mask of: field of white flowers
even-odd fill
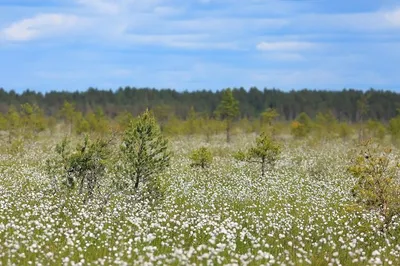
[[[356,181],[346,172],[351,152],[351,145],[337,141],[314,145],[291,141],[284,142],[281,156],[274,167],[268,171],[264,179],[260,175],[259,166],[235,161],[231,155],[236,150],[251,145],[254,136],[236,136],[232,145],[225,144],[222,136],[207,144],[200,138],[184,138],[172,140],[173,157],[171,165],[163,175],[168,185],[163,200],[140,199],[114,194],[105,206],[101,199],[85,205],[77,194],[53,193],[49,189],[52,180],[44,172],[45,159],[54,156],[54,140],[42,140],[28,146],[24,152],[15,154],[3,153],[0,158],[0,265],[209,265],[400,265],[400,219],[396,218],[387,232],[380,232],[378,216],[374,212],[350,207],[355,203],[350,191]],[[204,170],[190,167],[189,152],[202,145],[207,145],[213,153],[214,159],[210,168]]]

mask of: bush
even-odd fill
[[[85,136],[83,143],[76,144],[75,150],[70,150],[70,141],[65,138],[61,143],[56,146],[56,152],[61,156],[57,159],[47,161],[47,166],[48,174],[53,177],[53,186],[57,191],[60,185],[61,185],[71,190],[78,189],[80,195],[85,194],[84,200],[85,202],[91,199],[94,195],[95,191],[99,186],[101,180],[104,176],[107,163],[111,153],[109,147],[109,141],[98,139],[92,142],[90,141],[88,136]],[[57,177],[62,176],[61,182],[60,183]]]
[[[291,132],[294,137],[298,138],[302,138],[308,136],[308,135],[311,131],[312,126],[312,122],[308,115],[304,112],[299,115],[299,116],[296,120],[292,122],[291,127]]]
[[[201,147],[201,148],[194,150],[191,155],[190,158],[192,161],[191,167],[200,167],[203,169],[207,167],[209,167],[212,162],[213,159],[211,151],[207,148],[205,147]]]
[[[371,141],[367,141],[362,143],[359,154],[354,159],[348,170],[358,180],[352,191],[353,195],[356,199],[358,203],[367,208],[378,211],[383,218],[383,224],[386,229],[391,222],[393,217],[400,214],[400,185],[398,175],[400,168],[399,164],[394,161],[391,157],[391,149],[379,150],[378,147],[373,145]]]
[[[353,130],[351,126],[348,123],[344,122],[343,122],[338,124],[338,133],[340,138],[344,141],[348,140],[351,136],[353,132]]]
[[[374,138],[378,140],[383,140],[385,136],[386,130],[384,126],[381,122],[372,120],[368,120],[366,126],[366,132],[368,137]]]
[[[393,143],[394,142],[397,142],[400,138],[400,115],[398,115],[394,118],[393,118],[389,121],[388,130],[392,138]]]

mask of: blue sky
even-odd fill
[[[39,91],[60,90],[84,90],[91,86],[103,89],[115,89],[121,86],[172,88],[179,90],[213,89],[217,90],[229,87],[240,87],[279,88],[285,90],[305,88],[339,90],[346,88],[366,89],[370,88],[395,90],[400,91],[400,2],[391,0],[245,0],[12,0],[0,0],[0,87],[21,91],[28,88]]]

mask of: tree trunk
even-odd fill
[[[226,133],[227,135],[226,134],[227,138],[227,143],[230,143],[231,142],[231,138],[230,131],[231,125],[230,121],[227,121]]]
[[[81,180],[79,190],[79,194],[82,194],[83,192],[85,177],[84,175]]]
[[[135,190],[136,189],[138,189],[139,185],[140,178],[140,174],[138,173],[136,173]]]
[[[261,169],[262,173],[262,177],[265,177],[265,158],[262,158],[262,164]]]

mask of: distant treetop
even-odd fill
[[[123,110],[136,115],[142,112],[148,108],[152,110],[159,106],[164,106],[179,118],[185,119],[192,106],[196,112],[213,116],[222,99],[223,90],[219,91],[202,90],[198,91],[178,91],[171,89],[158,90],[150,88],[122,87],[116,90],[101,90],[94,88],[79,92],[53,91],[44,93],[27,90],[21,93],[0,88],[0,112],[6,113],[10,105],[19,106],[25,103],[36,104],[44,110],[47,115],[55,115],[61,108],[65,101],[73,103],[77,111],[85,113],[91,112],[100,107],[108,117],[114,117]],[[283,91],[275,89],[266,89],[260,90],[254,87],[247,90],[241,87],[232,89],[233,96],[239,103],[239,112],[241,117],[252,118],[259,118],[261,113],[270,108],[275,109],[279,114],[278,120],[294,120],[302,111],[313,118],[319,113],[331,112],[335,117],[341,121],[357,122],[360,118],[360,102],[367,104],[369,109],[362,110],[363,120],[373,119],[387,121],[396,116],[397,110],[400,106],[400,94],[392,91],[372,90],[365,91],[350,89],[345,89],[341,91],[313,90]]]

